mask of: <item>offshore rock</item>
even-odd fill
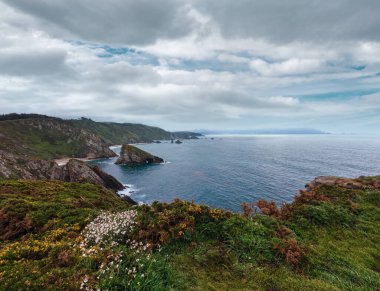
[[[149,153],[134,146],[130,145],[124,144],[121,149],[120,155],[115,164],[130,165],[139,165],[157,163],[161,163],[165,161],[162,158],[155,156]]]

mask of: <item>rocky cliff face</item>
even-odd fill
[[[62,167],[62,176],[61,180],[68,182],[81,182],[97,184],[115,190],[115,191],[124,189],[124,187],[117,179],[101,170],[96,166],[91,166],[79,160],[71,159],[66,165]]]
[[[149,153],[131,145],[128,145],[124,144],[121,149],[120,155],[115,164],[137,165],[149,164],[154,163],[161,163],[165,161],[162,158],[155,156]]]
[[[37,159],[26,159],[0,150],[0,178],[11,179],[22,179],[45,180],[57,180],[69,182],[77,182],[97,184],[116,191],[118,190],[122,190],[124,187],[118,180],[99,169],[97,166],[92,166],[78,160],[72,159],[64,166],[58,166],[58,164],[52,161],[41,160]]]

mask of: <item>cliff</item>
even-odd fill
[[[72,159],[64,166],[59,166],[54,161],[50,161],[38,159],[29,159],[20,157],[0,150],[0,179],[15,179],[38,180],[56,180],[68,182],[73,182],[90,183],[103,186],[116,191],[124,189],[124,187],[118,180],[99,169],[97,166],[91,166],[84,162],[78,160]]]
[[[161,163],[165,161],[162,158],[155,156],[149,153],[134,146],[130,145],[124,144],[121,149],[119,157],[115,163],[115,164],[136,165],[140,165],[156,163]]]

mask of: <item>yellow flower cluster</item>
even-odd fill
[[[211,216],[215,219],[221,219],[223,216],[223,210],[219,209],[211,209],[210,212]]]
[[[202,212],[202,208],[199,205],[195,204],[189,204],[188,209],[189,212],[196,213],[194,214],[200,213]]]
[[[11,243],[0,249],[0,265],[6,264],[6,261],[13,260],[20,261],[24,259],[37,259],[47,255],[49,251],[55,248],[60,248],[72,243],[69,239],[66,241],[62,239],[70,232],[74,230],[79,230],[78,225],[73,227],[63,228],[54,229],[47,233],[48,234],[41,239],[28,238],[28,240]]]

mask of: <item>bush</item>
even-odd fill
[[[273,246],[274,230],[263,225],[261,221],[241,216],[235,215],[223,222],[221,237],[229,248],[234,251],[240,260],[260,262],[265,261],[273,261],[274,257]]]
[[[340,225],[348,227],[353,225],[355,221],[355,217],[353,213],[349,210],[341,206],[334,205],[327,202],[323,202],[318,205],[303,205],[295,210],[292,220],[302,222],[301,227],[303,223],[305,227],[312,225],[319,226]]]
[[[204,225],[210,223],[223,220],[230,216],[230,213],[219,209],[212,209],[206,206],[196,204],[183,201],[177,199],[172,204],[155,202],[150,207],[145,205],[140,207],[136,221],[139,230],[137,237],[139,240],[148,241],[154,244],[168,243],[172,240],[176,240],[183,239],[188,241],[192,240],[196,226]]]

